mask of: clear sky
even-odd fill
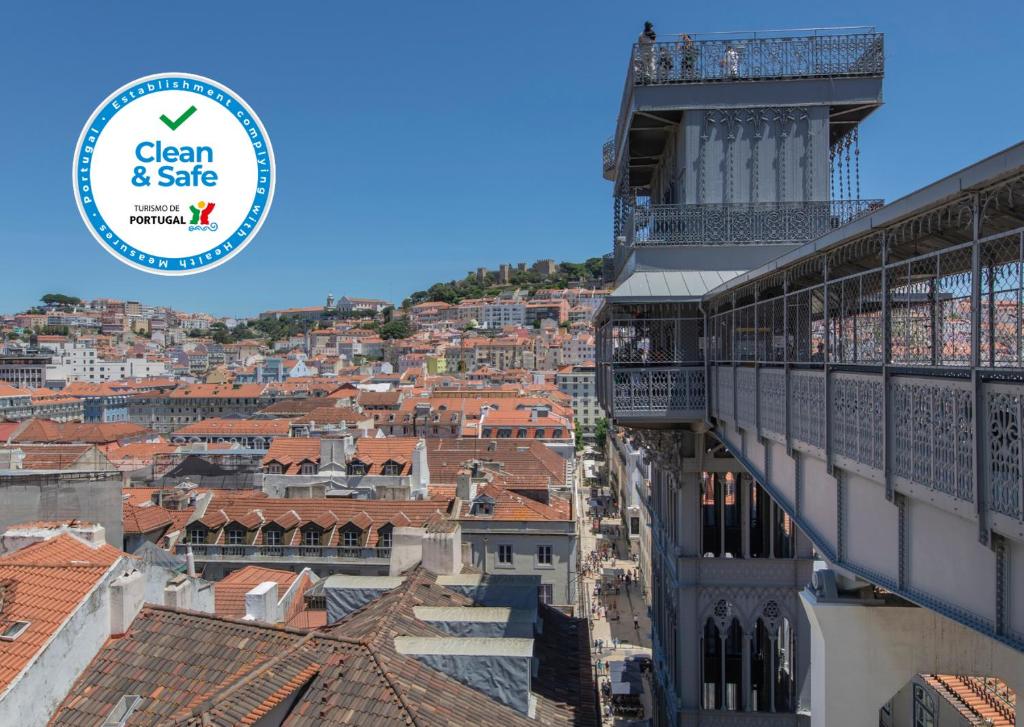
[[[580,0],[330,2],[326,1],[76,2],[3,2],[0,11],[0,133],[0,311],[21,310],[47,292],[130,299],[225,315],[251,315],[267,308],[320,304],[328,292],[395,300],[437,281],[461,277],[473,267],[546,258],[579,261],[611,250],[611,185],[600,177],[600,146],[613,131],[630,47],[646,18],[662,33],[872,24],[886,33],[885,106],[867,121],[861,131],[862,196],[893,199],[1022,139],[1024,103],[1019,85],[1024,2],[999,0],[978,4],[940,0],[833,2],[636,2]],[[266,124],[277,158],[277,188],[272,210],[258,237],[235,259],[208,273],[167,279],[130,269],[100,249],[81,222],[72,194],[69,164],[84,120],[111,91],[134,78],[161,71],[190,71],[222,81],[246,99]]]

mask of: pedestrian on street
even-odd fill
[[[634,629],[639,632],[639,621],[638,617],[635,613],[633,617]]]

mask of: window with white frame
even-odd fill
[[[303,546],[319,546],[321,543],[321,534],[318,530],[308,529],[303,532]]]
[[[240,545],[244,544],[245,538],[245,531],[239,528],[232,528],[227,530],[226,537],[226,541],[228,545]]]
[[[313,475],[317,473],[315,464],[311,462],[303,462],[300,466],[300,475]]]
[[[513,546],[510,544],[498,544],[498,564],[503,565],[512,565],[513,561]]]
[[[545,604],[551,604],[553,601],[553,584],[540,584],[538,587],[538,601]]]
[[[197,528],[189,531],[189,543],[194,544],[204,544],[206,541],[206,530]]]
[[[388,548],[392,547],[392,531],[390,527],[389,529],[380,530],[378,534],[378,547],[384,548]]]
[[[281,546],[281,538],[282,534],[280,530],[276,529],[269,529],[264,531],[264,536],[265,544],[269,546]]]
[[[359,532],[355,530],[347,530],[343,532],[343,545],[346,547],[357,547],[359,544]]]
[[[552,565],[553,561],[552,558],[552,547],[549,545],[539,545],[537,551],[537,561],[538,565]]]

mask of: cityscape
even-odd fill
[[[586,257],[550,248],[540,260],[517,249],[469,258],[421,289],[369,298],[354,278],[249,312],[238,301],[210,312],[153,297],[90,297],[100,281],[57,287],[41,278],[38,296],[0,314],[0,726],[558,725],[648,727],[1011,727],[1024,680],[1024,142],[1004,149],[891,200],[877,198],[862,177],[861,133],[880,115],[892,56],[884,30],[867,26],[719,33],[668,32],[640,18],[634,43],[601,50],[625,62],[589,170],[607,181],[609,226]]]

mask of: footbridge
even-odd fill
[[[955,639],[947,627],[928,627],[931,638],[958,644],[973,661],[955,668],[1004,670],[1003,676],[1022,681],[1024,644],[1024,143],[982,161],[899,200],[876,209],[767,264],[702,290],[689,272],[648,273],[665,294],[655,303],[617,291],[601,311],[598,342],[599,392],[602,404],[618,424],[642,430],[687,427],[712,434],[788,514],[843,583],[863,581],[885,594],[932,611],[906,623],[934,619],[961,627]],[[824,628],[813,612],[837,592],[823,576],[804,595],[814,628]],[[889,637],[909,628],[900,616],[890,620]],[[814,693],[829,688],[815,669]],[[941,666],[934,661],[906,666],[923,670]],[[811,661],[831,658],[815,649]],[[935,654],[935,643],[919,651]]]

